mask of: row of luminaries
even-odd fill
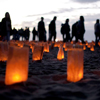
[[[82,79],[83,77],[83,48],[85,51],[87,43],[86,45],[82,45],[80,42],[76,44],[73,44],[73,42],[69,43],[57,42],[40,42],[30,41],[32,42],[26,41],[10,41],[9,43],[7,42],[0,42],[0,61],[7,61],[6,67],[5,80],[5,84],[7,85],[11,85],[16,83],[23,82],[27,81],[28,77],[28,73],[29,55],[29,50],[32,49],[32,59],[33,61],[42,60],[43,54],[43,52],[49,52],[49,50],[50,44],[52,49],[55,47],[59,47],[59,52],[58,50],[57,58],[58,60],[62,60],[64,57],[64,50],[67,51],[68,51],[67,56],[67,80],[72,82],[76,82]],[[90,45],[90,48],[93,48],[94,44],[95,46],[94,42],[92,42],[87,45]],[[82,63],[77,63],[80,62]],[[64,48],[66,49],[63,49]],[[72,74],[73,73],[75,74]]]

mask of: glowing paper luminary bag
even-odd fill
[[[86,46],[87,45],[83,44],[83,50],[86,50]]]
[[[20,47],[23,47],[24,43],[23,41],[17,41],[17,45]]]
[[[66,43],[65,48],[64,50],[67,51],[69,49],[73,48],[73,44],[69,43]]]
[[[29,48],[27,47],[22,47],[24,48],[18,47],[9,47],[8,58],[8,59],[6,67],[5,82],[6,85],[9,85],[17,83],[26,81],[28,78],[28,71],[29,57]]]
[[[6,42],[0,42],[0,61],[7,61],[8,57],[8,43]]]
[[[83,49],[81,48],[75,48],[68,50],[67,55],[67,80],[71,82],[76,82],[82,79],[83,77]]]
[[[91,45],[90,50],[93,51],[94,51],[94,47],[95,46]]]
[[[87,47],[90,48],[91,47],[91,43],[88,43]]]
[[[54,47],[60,47],[60,43],[61,44],[59,41],[54,43]]]
[[[57,59],[60,60],[64,59],[64,55],[63,46],[61,43],[59,49],[57,56]]]
[[[99,47],[100,46],[100,42],[98,42]]]
[[[43,54],[43,48],[45,47],[42,46],[36,45],[33,47],[32,56],[33,61],[38,61],[42,60]]]
[[[47,42],[43,44],[44,48],[44,52],[49,52],[49,44]]]

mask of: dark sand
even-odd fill
[[[54,49],[50,49],[50,51],[49,53],[45,53],[43,54],[43,58],[41,62],[32,62],[32,58],[31,51],[30,49],[29,66],[28,80],[26,82],[12,85],[10,86],[6,86],[4,83],[5,74],[6,62],[0,63],[0,100],[55,100],[53,99],[60,100],[100,100],[100,47],[95,46],[95,51],[91,51],[87,48],[84,52],[84,78],[78,82],[75,83],[69,82],[66,80],[67,76],[67,51],[64,51],[65,58],[61,61],[57,60],[57,55],[58,49],[56,46]]]

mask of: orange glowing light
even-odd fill
[[[68,50],[67,57],[67,80],[71,82],[76,82],[82,79],[83,77],[83,49],[81,49],[73,48],[72,50]]]
[[[60,47],[60,42],[59,41],[54,43],[54,47]]]
[[[27,47],[22,47],[24,48],[18,47],[9,47],[8,56],[7,64],[6,67],[5,82],[6,85],[10,85],[21,82],[25,82],[28,78],[28,70],[29,56],[29,48]]]
[[[0,42],[0,61],[7,61],[8,57],[8,52],[9,46],[7,42]]]
[[[100,46],[100,42],[98,42],[99,47]]]
[[[66,51],[69,49],[73,48],[73,44],[69,43],[66,43],[65,50]]]
[[[89,49],[92,51],[94,51],[94,47],[93,46]]]
[[[71,45],[72,44],[75,42],[71,41]]]
[[[86,46],[84,44],[83,46],[83,50],[86,50]]]
[[[92,46],[89,44],[86,46],[89,48]]]
[[[16,82],[20,82],[21,80],[21,75],[17,74],[14,74],[12,78],[13,81]]]
[[[34,61],[38,61],[42,60],[44,47],[43,46],[35,45],[32,51],[32,60]]]
[[[43,44],[44,46],[44,52],[49,52],[49,44],[47,42]]]
[[[64,59],[64,55],[63,46],[62,43],[59,48],[58,54],[57,55],[57,59],[60,60]]]

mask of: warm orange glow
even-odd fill
[[[64,59],[64,55],[63,46],[62,43],[59,48],[58,54],[57,55],[57,59],[60,60]]]
[[[93,40],[92,42],[93,46],[95,46],[95,42]]]
[[[88,44],[88,43],[89,42],[85,41],[87,47]]]
[[[75,42],[71,41],[71,45],[72,44]]]
[[[100,46],[100,42],[98,42],[99,47]]]
[[[69,49],[73,48],[73,44],[72,44],[69,42],[65,44],[65,49],[63,50],[67,51]]]
[[[79,73],[79,78],[83,77],[83,73]]]
[[[18,41],[16,42],[19,47],[23,47],[24,44],[23,41]]]
[[[94,51],[94,47],[92,45],[90,48],[91,51]]]
[[[33,61],[43,60],[42,59],[43,55],[43,48],[45,47],[41,46],[35,45],[32,52],[32,57]]]
[[[13,81],[16,82],[20,82],[21,80],[21,75],[17,74],[14,74],[12,78]]]
[[[44,46],[44,52],[49,52],[49,44],[47,42],[43,44]]]
[[[8,43],[6,42],[0,42],[0,61],[7,61],[8,57],[8,48],[9,50]]]
[[[92,46],[89,44],[86,46],[89,48]]]
[[[82,45],[82,42],[80,42],[80,45]]]
[[[64,50],[65,51],[67,51],[68,50],[66,46]]]
[[[67,57],[67,80],[71,82],[76,82],[82,79],[83,77],[83,50],[82,49],[78,49],[74,48],[73,50],[68,50]]]
[[[59,41],[54,43],[54,47],[60,47],[60,43],[61,44]]]
[[[18,44],[19,47],[23,47],[23,44]]]
[[[26,81],[28,77],[28,65],[29,61],[28,63],[29,59],[29,48],[27,47],[19,48],[21,47],[10,47],[9,50],[8,55],[8,59],[6,67],[5,82],[6,85],[11,85],[17,83]]]
[[[83,50],[86,50],[86,46],[84,44],[83,46]]]
[[[66,44],[67,43],[63,43],[63,48],[65,48]]]

